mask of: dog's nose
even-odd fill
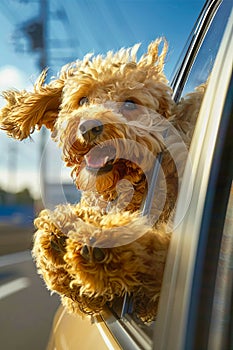
[[[103,124],[98,120],[84,120],[86,121],[82,121],[79,125],[79,130],[85,140],[89,142],[92,141],[98,136],[102,133],[103,129]]]

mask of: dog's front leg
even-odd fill
[[[156,229],[149,227],[146,218],[141,217],[139,213],[121,212],[113,212],[103,215],[92,208],[82,208],[80,204],[73,206],[66,205],[57,207],[54,212],[50,211],[43,211],[35,223],[38,229],[35,235],[33,254],[39,270],[50,290],[54,291],[61,295],[62,302],[70,312],[95,315],[101,312],[107,303],[111,304],[116,298],[123,297],[127,294],[132,295],[134,300],[134,311],[137,316],[146,321],[153,319],[156,315],[159,296],[170,237],[163,226]]]

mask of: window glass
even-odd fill
[[[218,50],[230,13],[230,9],[232,8],[232,2],[227,0],[222,2],[211,24],[210,28],[207,32],[202,45],[199,50],[196,58],[190,71],[189,76],[185,84],[184,88],[182,92],[182,96],[183,96],[190,92],[194,91],[195,88],[207,80],[211,72]]]

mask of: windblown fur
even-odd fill
[[[83,192],[81,202],[75,205],[60,205],[53,211],[44,209],[35,221],[36,231],[34,239],[33,255],[40,273],[43,277],[49,289],[61,295],[62,302],[70,312],[94,315],[100,313],[107,304],[111,305],[117,298],[130,294],[133,298],[133,312],[144,321],[152,321],[156,316],[165,263],[170,239],[168,229],[175,206],[183,169],[193,129],[204,90],[204,86],[176,105],[172,99],[172,92],[163,71],[167,48],[166,40],[158,39],[149,45],[148,52],[139,59],[137,58],[138,44],[129,49],[122,49],[116,53],[108,52],[106,56],[88,54],[85,58],[63,67],[58,79],[52,79],[49,84],[45,84],[46,71],[42,72],[32,92],[7,91],[2,93],[8,104],[0,111],[0,126],[12,137],[21,140],[29,136],[35,128],[40,129],[43,124],[52,131],[52,137],[61,147],[64,161],[70,169],[77,188]],[[161,165],[156,186],[150,219],[142,214],[142,208],[147,193],[150,188],[150,180],[156,159],[162,154]],[[159,46],[163,42],[162,50]]]

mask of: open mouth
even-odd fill
[[[101,146],[96,146],[90,150],[85,156],[86,168],[88,171],[101,173],[111,171],[113,166],[113,163],[116,157],[116,149],[112,146],[107,146],[99,147]]]

